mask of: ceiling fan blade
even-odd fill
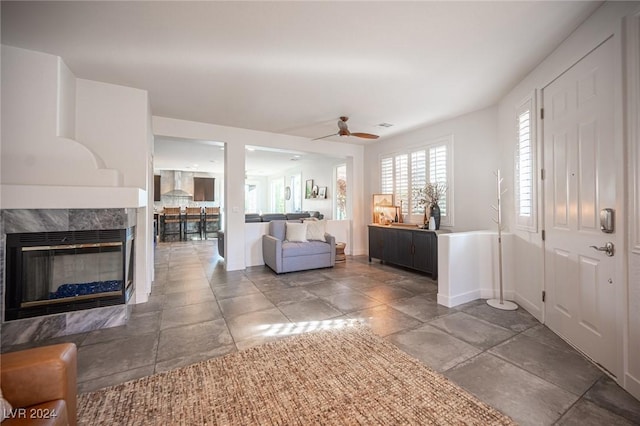
[[[366,133],[351,132],[350,135],[351,136],[368,139],[375,139],[379,138],[379,136],[374,134]]]
[[[311,141],[319,140],[322,139],[334,136],[336,136],[340,133],[336,133],[328,135],[322,137],[311,139]]]

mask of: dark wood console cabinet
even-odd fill
[[[437,249],[437,235],[443,231],[424,230],[417,228],[369,225],[369,263],[375,258],[381,261],[421,271],[432,275],[433,279],[437,279],[438,272]]]

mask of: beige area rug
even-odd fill
[[[359,325],[337,330],[321,331],[299,335],[167,372],[154,375],[78,396],[79,424],[127,425],[214,425],[350,425],[357,424],[370,425],[427,424],[450,425],[514,425],[509,418],[474,397],[438,373],[433,371],[373,333],[366,326]]]

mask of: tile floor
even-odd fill
[[[363,319],[380,335],[523,425],[623,425],[640,424],[640,403],[523,309],[499,312],[480,300],[451,309],[436,304],[437,285],[429,277],[375,262],[369,264],[366,257],[353,257],[331,269],[276,275],[266,267],[252,267],[245,271],[225,272],[214,241],[159,243],[156,249],[156,280],[148,303],[135,305],[128,325],[41,342],[37,345],[73,340],[79,347],[78,369],[79,391],[84,392],[240,350],[271,340],[321,327],[335,327]],[[3,350],[21,349],[24,345]]]

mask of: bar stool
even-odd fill
[[[166,241],[166,236],[171,235],[179,235],[179,239],[182,240],[182,215],[179,207],[164,207],[162,216],[161,217],[161,241]]]
[[[205,209],[203,223],[204,239],[207,239],[207,232],[213,232],[217,233],[220,228],[219,224],[220,220],[220,207],[206,207]],[[211,230],[209,224],[212,224],[214,230]]]
[[[188,240],[188,234],[198,234],[201,239],[202,237],[202,207],[186,207],[186,213],[184,219],[184,227],[183,232],[184,240]],[[196,224],[194,230],[190,230],[189,225],[192,224]]]

